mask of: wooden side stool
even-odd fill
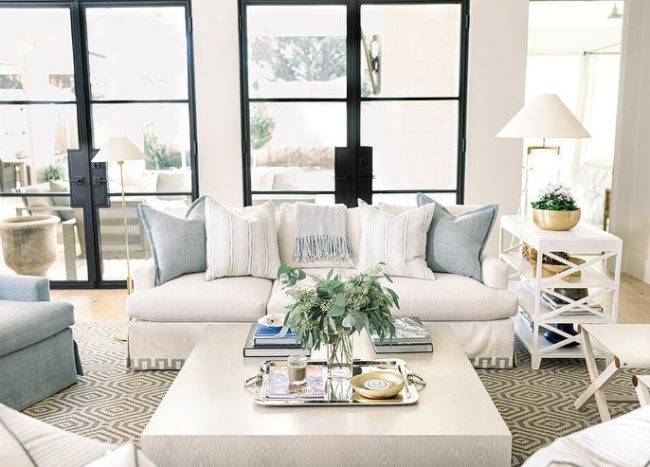
[[[646,324],[584,324],[580,326],[582,343],[585,355],[585,359],[591,382],[573,404],[578,410],[588,401],[590,397],[594,396],[602,422],[611,419],[605,396],[602,388],[616,373],[621,368],[650,369],[650,325]],[[592,344],[592,339],[596,340],[603,348],[613,355],[613,360],[599,375]]]

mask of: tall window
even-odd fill
[[[361,0],[327,4],[305,1],[298,5],[272,2],[241,0],[242,29],[241,44],[242,58],[245,198],[250,204],[266,200],[330,203],[341,198],[342,179],[349,179],[351,174],[341,172],[339,167],[359,165],[363,146],[372,148],[372,173],[363,176],[372,178],[372,185],[352,179],[351,193],[361,197],[400,203],[412,203],[416,191],[428,192],[442,202],[463,202],[466,55],[468,15],[466,2],[399,2],[365,3]],[[337,148],[344,148],[342,164],[336,158]]]

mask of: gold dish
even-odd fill
[[[544,230],[561,231],[569,230],[576,226],[580,220],[581,214],[580,209],[569,211],[543,210],[544,209],[532,209],[532,217],[534,222],[539,228]]]
[[[404,377],[397,372],[382,370],[373,371],[355,376],[350,379],[350,384],[354,391],[366,398],[371,399],[384,399],[391,398],[400,393],[404,386]]]

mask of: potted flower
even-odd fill
[[[332,270],[324,278],[317,275],[307,274],[303,270],[284,265],[278,270],[278,276],[288,290],[288,295],[294,300],[288,307],[288,312],[285,318],[285,325],[298,334],[299,339],[304,347],[313,350],[319,350],[324,344],[327,348],[327,365],[329,378],[348,378],[352,376],[353,356],[352,337],[354,333],[359,333],[365,328],[370,332],[375,332],[382,338],[395,335],[394,321],[390,311],[392,307],[399,307],[399,299],[396,293],[380,283],[379,277],[383,276],[392,282],[388,276],[381,273],[380,265],[365,273],[358,273],[350,277]],[[308,276],[314,281],[312,285],[297,285]]]
[[[536,201],[532,202],[533,211],[532,211],[534,223],[540,228],[546,230],[562,231],[571,229],[577,225],[580,219],[581,212],[577,205],[569,189],[561,185],[557,185],[549,184],[546,190],[541,193]]]

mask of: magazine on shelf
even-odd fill
[[[382,342],[377,333],[371,334],[371,340],[376,354],[391,353],[428,353],[433,351],[430,334],[426,329],[419,318],[413,317],[401,317],[395,319],[396,337],[385,337]]]
[[[245,341],[243,351],[244,357],[287,357],[290,355],[310,355],[309,350],[304,349],[299,343],[289,344],[280,344],[258,345],[255,342],[255,334],[257,327],[257,323],[253,323]]]
[[[552,310],[555,310],[567,304],[564,300],[557,297],[547,292],[542,291],[541,296],[541,300],[543,305]],[[576,308],[563,311],[560,316],[572,317],[579,316],[589,316],[593,314],[582,308]],[[582,305],[601,314],[604,310],[601,304],[593,302],[588,302]],[[521,281],[522,286],[522,290],[524,290],[532,297],[534,297],[535,293],[534,289],[530,283],[526,281]]]

